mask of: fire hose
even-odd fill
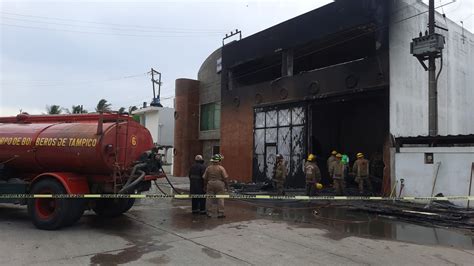
[[[0,163],[1,164],[5,164],[19,157],[19,155],[14,155],[13,157],[5,161],[1,162]]]
[[[144,179],[145,175],[145,172],[141,170],[136,170],[141,174],[132,182],[128,182],[131,180],[132,176],[130,177],[125,185],[118,193],[118,194],[127,192],[129,189],[134,187],[140,182]]]
[[[136,164],[133,168],[131,172],[130,176],[127,181],[125,185],[124,184],[124,188],[128,186],[132,181],[135,174],[138,168],[143,167],[147,165],[146,163],[138,163],[140,164]]]
[[[178,191],[173,185],[166,174],[163,168],[162,167],[160,168],[164,175],[167,181],[175,193],[180,194],[182,193]]]

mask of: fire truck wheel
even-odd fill
[[[126,212],[134,205],[135,199],[131,198],[127,199],[125,198],[123,199],[100,199],[96,200],[95,205],[93,209],[96,214],[100,216],[109,217],[115,217],[120,215]]]
[[[55,198],[37,198],[28,200],[28,211],[33,223],[37,228],[45,230],[55,230],[67,224],[73,216],[71,212],[75,207],[72,200]],[[43,179],[34,184],[30,192],[32,194],[67,194],[65,188],[57,181],[53,179]]]
[[[85,203],[83,199],[68,199],[69,203],[71,206],[71,208],[69,212],[69,215],[66,220],[64,224],[66,226],[72,225],[73,224],[77,222],[82,216],[85,210]]]
[[[122,213],[124,213],[131,209],[133,206],[135,202],[135,199],[129,199],[126,201],[125,202],[123,206]]]

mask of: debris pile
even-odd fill
[[[414,223],[428,225],[433,225],[443,227],[452,227],[474,231],[474,211],[461,207],[455,205],[449,202],[443,201],[434,201],[428,204],[424,204],[401,201],[366,201],[362,202],[354,202],[347,207],[350,209],[357,211],[362,211],[377,214],[389,218],[394,218]]]

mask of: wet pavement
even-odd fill
[[[166,217],[172,217],[168,219],[154,220],[162,225],[182,231],[188,231],[211,230],[217,226],[261,219],[276,222],[286,222],[290,231],[292,227],[324,229],[328,231],[325,236],[335,240],[339,240],[346,237],[354,236],[375,239],[395,240],[410,243],[429,245],[436,245],[466,249],[474,249],[474,234],[468,231],[461,230],[422,226],[401,221],[395,217],[375,215],[357,211],[350,210],[340,205],[333,205],[329,202],[323,203],[313,203],[301,201],[264,201],[226,200],[226,220],[213,219],[203,216],[190,214],[184,210],[189,209],[189,200],[172,200],[173,207],[169,213],[160,211]],[[153,212],[141,212],[136,209],[129,213],[140,219],[153,220],[159,215],[154,215]],[[233,227],[240,229],[241,224]]]
[[[28,218],[25,208],[11,205],[0,205],[0,249],[2,253],[0,265],[24,265],[28,264],[109,265],[134,264],[146,265],[167,264],[177,265],[202,264],[207,265],[248,264],[305,265],[309,264],[394,265],[419,264],[424,265],[471,264],[474,259],[473,234],[466,231],[417,225],[399,221],[391,217],[386,217],[348,210],[343,206],[333,206],[329,202],[313,203],[301,201],[256,201],[226,200],[226,219],[211,218],[201,215],[191,215],[190,200],[162,199],[146,199],[139,202],[125,215],[112,219],[102,219],[88,211],[76,225],[57,231],[41,231],[34,228]]]

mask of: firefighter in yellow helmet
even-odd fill
[[[212,195],[221,195],[225,193],[228,188],[228,184],[227,179],[228,179],[228,175],[224,167],[220,165],[223,158],[223,156],[219,154],[214,154],[211,159],[211,165],[208,166],[203,176],[205,184],[207,188],[206,190],[207,194]],[[218,218],[224,218],[224,199],[217,199],[218,202],[217,215]],[[207,209],[207,215],[211,218],[214,211],[214,203],[215,199],[210,199],[206,201]]]
[[[364,154],[362,153],[358,153],[357,155],[357,159],[354,163],[352,170],[354,174],[355,178],[355,182],[357,182],[359,186],[359,193],[362,194],[364,193],[364,182],[366,185],[370,192],[372,192],[372,185],[369,176],[369,162],[368,160],[364,158]]]
[[[312,196],[315,194],[316,184],[320,182],[321,180],[321,173],[319,168],[315,160],[316,160],[316,156],[312,154],[309,154],[309,155],[306,162],[305,161],[304,169],[306,177],[306,195],[308,196]]]
[[[345,191],[345,174],[347,166],[342,160],[342,154],[338,153],[336,155],[336,161],[335,161],[331,164],[330,171],[330,175],[333,179],[334,186],[336,194],[339,195],[344,195]]]

